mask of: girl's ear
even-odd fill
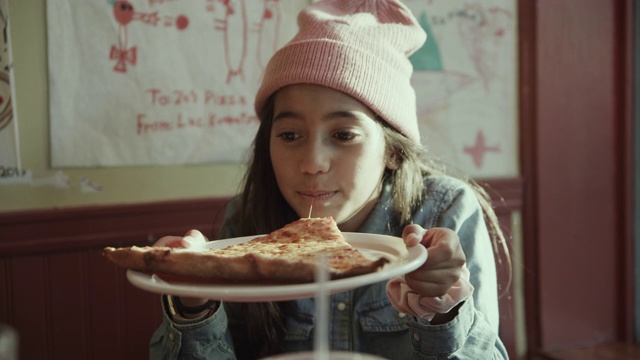
[[[399,164],[398,160],[397,159],[398,157],[396,153],[394,152],[387,155],[386,166],[387,169],[391,170],[395,170],[398,168]]]

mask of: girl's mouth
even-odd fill
[[[311,192],[298,192],[299,196],[306,200],[314,202],[318,202],[325,201],[329,199],[337,193],[337,191],[315,191]]]

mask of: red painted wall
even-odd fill
[[[200,229],[207,234],[218,227],[227,199],[204,199],[179,202],[29,211],[14,213],[0,213],[0,323],[6,323],[15,328],[19,336],[19,359],[148,359],[148,345],[152,334],[162,321],[159,295],[140,290],[127,282],[125,271],[108,262],[100,253],[105,246],[145,246],[162,235],[183,233],[192,228]]]
[[[533,307],[537,312],[532,335],[541,349],[547,350],[622,340],[632,313],[626,312],[629,284],[624,281],[628,258],[623,252],[630,242],[626,232],[624,192],[626,164],[622,161],[628,154],[620,144],[625,142],[623,130],[630,118],[625,112],[625,101],[631,74],[625,73],[626,52],[629,48],[624,12],[631,2],[594,0],[536,0],[534,6],[525,5],[534,19],[532,33],[534,62],[524,59],[532,68],[534,90],[526,100],[533,114],[526,114],[525,121],[533,122],[522,126],[529,132],[523,132],[524,144],[528,144],[524,162],[526,177],[532,186],[534,205],[528,219],[536,223],[524,241],[535,242],[534,263],[529,263],[536,273],[529,278],[538,293],[527,297],[530,315]]]
[[[152,334],[161,322],[160,296],[136,288],[126,280],[125,271],[108,262],[101,254],[101,249],[106,246],[146,245],[155,238],[169,234],[180,234],[194,227],[209,235],[219,228],[227,198],[215,198],[159,203],[67,209],[40,210],[14,213],[0,213],[0,323],[8,323],[18,331],[20,338],[20,360],[43,359],[148,359],[148,344]],[[510,234],[510,213],[521,208],[522,184],[520,179],[501,180],[493,179],[488,184],[497,198],[495,205],[505,231]],[[501,301],[501,328],[506,346],[512,355],[515,351],[515,321],[512,300],[505,296]],[[501,279],[507,279],[505,268],[500,268]]]

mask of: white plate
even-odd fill
[[[374,355],[362,353],[358,353],[342,351],[332,351],[328,352],[326,357],[322,357],[322,354],[319,354],[312,351],[306,352],[299,352],[277,355],[270,357],[262,359],[263,360],[314,360],[320,358],[320,359],[341,360],[385,360],[385,358],[379,357]]]
[[[135,286],[147,291],[163,294],[240,302],[281,301],[313,297],[318,289],[316,283],[287,284],[210,284],[168,281],[154,275],[128,270],[127,275],[128,280]],[[389,279],[415,270],[425,262],[427,257],[427,252],[425,246],[415,246],[407,249],[401,238],[383,235],[345,232],[343,234],[347,242],[367,255],[381,255],[386,257],[390,262],[377,272],[346,278],[328,281],[326,285],[328,292],[334,293],[343,291]],[[242,243],[253,239],[258,236],[245,237],[208,242],[205,248],[221,248],[234,244]]]

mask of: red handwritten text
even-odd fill
[[[236,124],[244,124],[259,123],[257,116],[248,114],[243,112],[238,116],[222,116],[215,114],[209,113],[209,126],[212,127],[225,124],[227,125]]]
[[[166,121],[145,121],[146,114],[138,114],[137,119],[137,124],[136,129],[137,135],[148,133],[164,132],[171,131],[173,128],[172,124]]]
[[[221,126],[228,126],[249,125],[259,123],[258,117],[251,113],[242,112],[238,115],[222,115],[210,112],[202,116],[193,116],[182,113],[178,113],[174,120],[150,120],[146,114],[142,113],[138,114],[136,120],[136,134],[139,136],[148,134],[172,132],[192,128],[202,129],[207,128],[213,128]]]
[[[194,90],[188,91],[179,90],[175,90],[169,93],[164,93],[159,89],[153,88],[145,91],[151,95],[151,104],[160,106],[175,105],[192,104],[198,102],[198,96]]]
[[[150,88],[144,92],[149,95],[149,99],[152,106],[166,107],[167,106],[180,106],[191,105],[198,104],[199,100],[205,105],[230,106],[246,106],[248,103],[245,96],[232,94],[219,94],[212,90],[203,90],[199,92],[195,90],[176,90],[166,91],[156,88]]]

